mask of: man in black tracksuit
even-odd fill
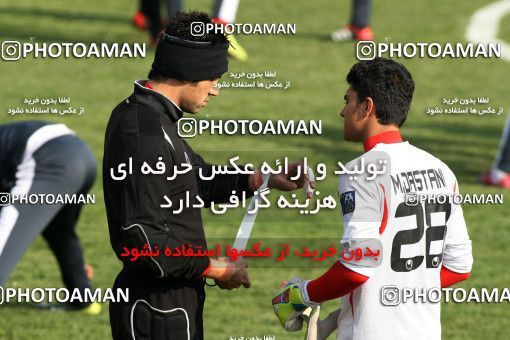
[[[161,206],[170,200],[174,204],[189,195],[193,204],[197,203],[196,195],[200,197],[206,208],[213,202],[227,202],[234,189],[240,197],[244,191],[248,197],[263,183],[260,171],[250,174],[216,174],[212,180],[201,180],[198,175],[199,168],[206,176],[211,173],[211,168],[177,133],[177,121],[183,116],[183,112],[196,113],[206,105],[211,96],[218,96],[217,82],[220,76],[228,70],[227,51],[229,45],[224,35],[207,33],[199,37],[191,34],[190,26],[192,22],[211,23],[210,17],[204,13],[177,13],[171,17],[168,28],[160,37],[148,81],[137,81],[132,95],[117,106],[112,113],[106,132],[103,166],[103,185],[112,247],[124,266],[115,282],[115,287],[129,288],[130,302],[110,303],[110,322],[114,339],[203,339],[203,326],[202,315],[205,298],[204,278],[213,278],[222,290],[250,286],[245,259],[234,262],[201,256],[144,256],[134,260],[128,256],[132,249],[143,249],[153,251],[178,248],[183,245],[206,248],[206,243],[200,209],[187,207],[177,214]],[[296,174],[297,163],[292,163],[287,174],[270,175],[268,187],[283,190],[293,190],[303,186],[305,175],[294,181],[289,179]],[[173,179],[166,179],[175,175],[174,165],[179,171],[190,165],[194,171],[183,171]],[[140,171],[149,167],[155,171],[150,173]]]
[[[54,203],[46,201],[24,201],[13,197],[28,197],[38,195],[83,195],[88,193],[94,182],[97,164],[88,146],[63,124],[56,124],[40,121],[24,121],[0,125],[0,287],[6,284],[14,268],[36,237],[42,234],[59,263],[64,284],[70,290],[79,289],[83,295],[86,289],[92,289],[84,265],[83,254],[76,228],[83,203]],[[98,314],[101,308],[99,304],[74,302],[71,307],[82,309],[91,314]]]
[[[131,325],[124,323],[131,320],[131,313],[139,312],[133,306],[135,301],[139,300],[136,308],[143,309],[151,307],[162,310],[180,308],[167,326],[155,327],[154,332],[159,330],[163,333],[150,333],[152,329],[142,327],[134,330],[139,337],[148,336],[153,339],[164,339],[165,327],[169,327],[173,334],[180,334],[183,340],[190,331],[192,339],[200,339],[202,335],[202,310],[205,297],[203,275],[210,263],[209,257],[169,257],[161,256],[152,261],[133,261],[119,256],[123,251],[123,247],[143,249],[145,242],[162,250],[168,246],[172,249],[183,243],[198,245],[206,249],[206,244],[200,210],[186,207],[180,214],[174,215],[171,209],[162,209],[160,205],[165,195],[174,202],[184,198],[187,190],[192,197],[200,196],[208,207],[211,201],[226,202],[231,194],[232,190],[249,192],[247,175],[215,176],[213,181],[200,181],[193,171],[179,176],[172,181],[166,181],[167,175],[145,175],[137,173],[144,161],[153,166],[161,156],[167,170],[184,163],[191,163],[195,169],[208,166],[177,133],[177,121],[184,114],[172,102],[161,94],[144,86],[145,82],[136,82],[134,93],[113,111],[106,134],[104,165],[104,186],[112,246],[116,253],[124,262],[124,266],[115,283],[115,287],[130,288],[130,304],[112,304],[112,316],[119,319],[112,323],[114,337],[120,339],[127,338],[126,329],[131,329]],[[109,170],[132,157],[133,173],[122,181],[112,180]]]

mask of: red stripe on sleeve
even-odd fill
[[[464,280],[468,279],[470,275],[470,272],[466,273],[458,273],[450,270],[443,266],[442,266],[440,274],[441,287],[443,288],[448,287]]]
[[[336,261],[334,265],[325,273],[317,279],[313,280],[308,283],[307,290],[310,300],[317,303],[337,298],[345,295],[351,292],[368,280],[369,277],[355,272],[347,268],[340,262]]]
[[[216,24],[219,24],[224,26],[228,24],[229,23],[217,17],[214,18],[213,17],[211,21]]]
[[[383,191],[384,199],[384,209],[383,216],[379,230],[380,236],[383,233],[386,227],[388,219],[388,211],[387,202],[385,194],[385,189],[383,185],[381,183],[380,185]]]

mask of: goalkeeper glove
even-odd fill
[[[303,312],[309,307],[316,307],[318,304],[309,301],[307,292],[306,291],[306,284],[307,282],[297,278],[293,278],[287,284],[276,291],[273,296],[272,303],[273,311],[286,331],[297,331],[301,329],[303,324]]]

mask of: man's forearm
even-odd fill
[[[355,272],[347,268],[341,263],[337,261],[328,271],[318,278],[309,282],[307,286],[307,292],[310,300],[317,303],[337,298],[345,295],[351,292],[369,279],[369,277]]]
[[[214,259],[211,258],[209,266],[206,269],[202,274],[202,278],[203,277],[214,279],[221,281],[228,281],[233,275],[235,271],[235,267],[233,263],[229,262],[225,262]]]
[[[235,191],[237,197],[241,198],[244,192],[247,198],[252,196],[254,190],[251,190],[250,181],[250,177],[253,175],[239,174],[215,174],[211,180],[205,180],[201,179],[197,170],[196,175],[200,198],[204,201],[206,209],[210,206],[211,202],[220,203],[225,203],[229,201],[233,191]],[[205,176],[212,176],[211,168],[204,167],[202,170]]]

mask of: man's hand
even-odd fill
[[[224,273],[213,277],[217,285],[222,289],[226,289],[231,290],[242,286],[248,289],[251,285],[247,271],[248,265],[247,259],[240,258],[234,262],[229,259],[225,257],[222,257],[217,259],[211,259],[211,267],[224,268],[226,269]]]
[[[315,307],[317,304],[307,303],[303,297],[303,290],[306,289],[303,281],[297,277],[287,282],[282,282],[279,289],[274,293],[272,301],[273,310],[284,329],[288,331],[299,331],[302,327],[304,318],[301,316],[307,307]]]
[[[310,187],[310,190],[306,190],[306,194],[307,198],[311,199],[313,195],[313,191],[311,189],[315,189],[315,183],[312,177],[311,179],[309,174],[304,175],[305,168],[303,163],[290,163],[288,166],[288,174],[282,173],[271,175],[268,182],[268,187],[284,191],[292,191],[303,187],[307,181]],[[261,171],[256,171],[255,174],[250,175],[249,183],[250,187],[253,191],[257,190],[263,182]],[[301,175],[297,178],[294,178],[299,174]]]
[[[315,183],[311,177],[310,179],[310,174],[304,174],[305,168],[303,163],[290,163],[288,167],[288,174],[283,173],[271,175],[269,179],[268,186],[270,188],[274,188],[283,191],[290,191],[302,188],[307,181],[309,183],[310,189],[315,189]],[[308,199],[311,199],[313,195],[313,191],[307,190],[306,195]],[[290,179],[295,178],[299,173],[299,177],[296,179]]]

